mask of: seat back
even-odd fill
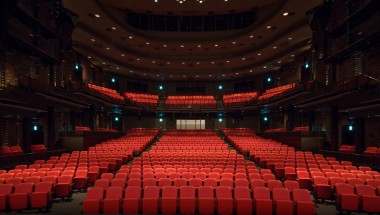
[[[268,186],[269,190],[273,190],[275,188],[282,188],[283,186],[281,181],[277,180],[268,180],[267,183],[267,188]]]
[[[128,186],[125,190],[125,198],[141,198],[141,190],[140,186]]]
[[[162,197],[166,197],[177,198],[178,194],[178,188],[173,186],[166,186],[162,187]]]
[[[234,195],[235,199],[243,198],[244,199],[251,199],[250,189],[247,187],[236,187],[234,190]]]
[[[180,198],[195,198],[195,187],[191,186],[183,186],[185,187],[181,187],[180,190]]]
[[[292,199],[290,197],[290,191],[288,189],[284,188],[276,188],[272,190],[273,200],[288,200]]]
[[[369,185],[365,185],[359,184],[354,186],[356,187],[355,188],[357,195],[362,196],[376,196],[376,188],[373,187]]]
[[[260,199],[271,199],[270,192],[268,188],[264,187],[255,187],[253,190],[253,196],[255,200]]]
[[[214,198],[214,189],[210,186],[203,186],[198,188],[198,198]]]
[[[52,192],[53,188],[53,183],[51,182],[40,182],[36,184],[35,185],[35,192],[44,192],[48,193]]]
[[[58,183],[63,183],[72,184],[72,182],[73,178],[71,176],[67,175],[62,175],[64,176],[60,176],[58,179]]]
[[[336,193],[339,195],[342,194],[355,194],[354,190],[354,186],[349,184],[343,183],[338,183],[336,184],[335,185],[336,189]]]
[[[99,179],[95,181],[94,187],[100,187],[104,189],[105,190],[109,188],[109,183],[110,183],[108,179]]]
[[[105,199],[122,199],[123,195],[123,189],[120,187],[109,187],[106,192],[106,196]]]
[[[89,188],[87,192],[86,199],[93,199],[102,200],[104,196],[104,189],[101,187],[91,187],[93,188]]]
[[[4,196],[11,194],[13,190],[13,185],[11,184],[0,184],[0,195],[6,195]]]
[[[160,192],[160,188],[156,186],[146,186],[148,187],[144,187],[144,191],[143,192],[144,198],[159,198]]]
[[[311,196],[309,191],[305,189],[294,189],[292,192],[293,201],[295,202],[300,201],[305,201],[312,202]]]
[[[21,183],[16,186],[15,185],[15,189],[14,193],[25,193],[30,194],[32,191],[33,193],[34,185],[33,183]]]

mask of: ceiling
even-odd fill
[[[68,9],[73,16],[75,28],[72,34],[74,49],[94,64],[104,68],[104,70],[136,78],[159,80],[226,80],[249,77],[278,69],[309,49],[312,34],[309,24],[310,17],[307,12],[320,5],[322,0],[310,0],[306,1],[290,0],[206,0],[202,3],[196,0],[187,0],[181,4],[176,0],[83,0],[79,5],[77,1],[69,0],[63,0],[64,7]],[[231,30],[200,32],[174,32],[139,30],[128,25],[126,20],[128,12],[153,15],[188,16],[198,16],[219,15],[242,13],[251,11],[255,13],[255,21],[248,28]]]

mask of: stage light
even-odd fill
[[[119,117],[115,117],[114,119],[117,123],[119,121]]]

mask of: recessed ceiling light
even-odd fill
[[[112,30],[116,30],[118,28],[114,27],[111,27]]]
[[[163,47],[167,47],[166,43],[165,45],[164,43]]]
[[[291,53],[291,57],[294,57],[296,55],[292,54]]]
[[[239,73],[236,73],[234,74],[239,75]]]
[[[212,77],[211,73],[209,76],[210,77]]]
[[[143,75],[146,76],[145,72]]]
[[[93,38],[90,39],[92,40],[90,41],[95,42],[95,39]]]
[[[169,60],[167,63],[168,64],[170,64]]]
[[[278,64],[282,63],[281,62],[281,60],[277,61]]]
[[[98,14],[94,14],[95,17],[98,18],[101,16]]]
[[[244,57],[240,60],[244,61],[246,58]]]
[[[185,63],[186,62],[182,62],[183,66]]]
[[[284,12],[283,15],[284,16],[288,16],[289,13],[288,12]]]
[[[201,62],[196,62],[197,65],[201,64],[199,63]]]
[[[269,25],[268,24],[267,29],[270,29],[272,27]]]
[[[133,71],[131,70],[128,72],[133,73]]]
[[[147,42],[146,41],[146,45],[149,45],[151,43]]]
[[[183,75],[184,79],[186,76],[187,75]]]
[[[263,66],[264,69],[268,68],[266,67],[268,66]]]
[[[261,56],[261,53],[256,54],[259,56]]]
[[[236,41],[233,41],[232,44],[236,44]]]
[[[93,57],[89,56],[88,55],[88,59],[91,59]]]
[[[251,35],[248,37],[252,39],[252,38],[255,36]]]
[[[124,55],[126,54],[121,54],[122,57],[126,56]]]
[[[158,1],[159,0],[155,0],[153,1],[157,3]]]
[[[277,47],[278,46],[273,46],[273,49],[276,49]]]
[[[103,62],[101,63],[104,65],[107,63]]]
[[[129,36],[129,39],[133,39],[133,37],[131,36]]]
[[[213,45],[216,47],[218,47],[218,44]]]
[[[161,75],[158,74],[155,76],[159,77]]]
[[[229,63],[231,61],[228,60],[225,62]]]
[[[248,72],[252,73],[254,71],[252,69]]]
[[[118,70],[121,68],[117,67],[115,68]]]
[[[153,64],[157,62],[153,61],[152,61]]]
[[[223,77],[225,77],[225,74],[222,74]]]
[[[180,45],[181,48],[184,48],[184,45]]]
[[[138,58],[135,60],[140,61],[140,59]]]
[[[288,37],[288,40],[292,40],[293,38],[292,37]]]
[[[198,48],[202,47],[200,46],[202,45],[197,45]]]
[[[214,64],[216,62],[212,61],[211,64]]]
[[[107,50],[110,50],[110,48],[108,47],[104,48]]]
[[[170,77],[173,77],[173,75],[170,75]]]
[[[194,76],[197,78],[200,76],[198,75]]]

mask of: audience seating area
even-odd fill
[[[254,135],[234,135],[233,129],[223,131],[232,135],[225,135],[239,151],[249,156],[251,161],[253,161],[262,168],[267,168],[278,179],[282,179],[286,181],[297,181],[301,189],[305,189],[310,190],[316,200],[334,200],[338,211],[373,213],[380,213],[380,208],[376,205],[380,203],[380,172],[374,171],[368,166],[354,166],[351,161],[338,161],[333,157],[324,157],[320,154],[314,154],[310,152],[296,151],[292,148],[278,142],[263,139]]]
[[[216,107],[216,101],[214,97],[212,96],[207,96],[199,95],[197,96],[168,96],[165,102],[166,107],[206,107],[204,108],[210,107],[208,108]]]
[[[286,128],[273,128],[271,129],[267,129],[263,132],[286,132]]]
[[[269,89],[268,89],[264,92],[258,98],[259,101],[262,100],[270,99],[272,97],[283,93],[295,87],[297,85],[294,83],[290,83],[292,84],[289,84],[273,88]]]
[[[93,90],[111,98],[114,100],[122,102],[124,102],[124,97],[119,94],[116,90],[107,88],[92,84],[88,84],[89,89]]]
[[[5,146],[1,147],[0,151],[0,155],[11,155],[23,153],[23,151],[21,147],[19,146],[13,146],[7,147],[9,146]]]
[[[340,146],[339,150],[340,152],[355,153],[356,149],[356,148],[355,146],[345,145],[344,144]]]
[[[333,201],[338,211],[365,213],[380,213],[380,173],[367,166],[355,166],[349,161],[338,161],[333,157],[328,157],[310,152],[297,151],[293,148],[279,142],[258,137],[252,129],[222,129],[225,138],[236,150],[232,149],[212,130],[194,131],[170,130],[156,142],[152,146],[150,150],[145,150],[155,141],[159,129],[129,129],[124,137],[109,140],[91,147],[86,151],[75,151],[52,157],[47,160],[37,160],[31,165],[19,165],[8,171],[0,170],[0,211],[20,211],[28,209],[50,209],[55,198],[71,198],[74,190],[88,190],[83,203],[83,214],[116,214],[120,213],[131,214],[282,214],[314,214],[316,209],[315,202],[327,200]],[[133,154],[142,156],[133,159]],[[126,163],[132,161],[131,165]]]
[[[238,106],[246,104],[257,98],[258,94],[257,92],[247,92],[243,93],[238,93],[223,95],[223,100],[224,106]]]
[[[96,128],[96,132],[118,132],[118,130],[116,129],[102,128]]]
[[[152,143],[158,132],[158,129],[154,134],[148,132],[144,137],[141,132],[137,134],[131,133],[119,139],[113,139],[89,148],[89,151],[74,151],[71,153],[64,153],[60,156],[53,156],[46,160],[36,160],[33,164],[27,165],[19,165],[8,171],[4,170],[0,170],[0,211],[8,210],[15,211],[19,211],[33,209],[50,209],[54,198],[71,198],[74,188],[80,191],[86,189],[90,183],[91,185],[104,174],[110,174],[132,159],[132,152],[140,153]]]
[[[371,155],[380,155],[380,147],[367,147],[365,151],[364,150],[364,154]]]
[[[127,100],[136,105],[138,105],[149,106],[154,107],[158,105],[158,101],[159,99],[158,95],[154,95],[148,94],[138,93],[126,92],[124,95]]]

